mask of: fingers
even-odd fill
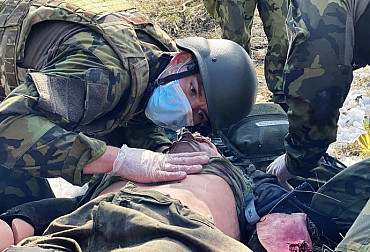
[[[187,175],[186,172],[182,171],[171,172],[165,171],[159,171],[155,174],[157,175],[153,178],[152,177],[153,182],[157,182],[172,181],[180,180],[185,179]]]
[[[195,151],[194,153],[184,153],[172,154],[168,154],[166,157],[167,161],[169,164],[178,165],[188,165],[205,164],[209,163],[209,157],[206,153],[202,152],[198,152],[197,154],[199,155],[194,155]],[[184,155],[177,155],[179,154],[186,154]]]
[[[194,165],[185,165],[167,164],[162,171],[172,172],[176,172],[181,171],[186,173],[189,174],[199,173],[203,169],[201,165],[198,164]]]
[[[266,169],[266,173],[273,174],[273,175],[277,175],[275,170],[277,169],[274,169],[275,165],[274,167],[274,162],[272,162]]]
[[[203,156],[208,154],[205,152],[182,152],[184,153],[180,153],[168,154],[167,155],[171,157],[190,157]]]
[[[272,168],[272,162],[271,164],[267,166],[266,171],[266,173],[272,174],[271,166]]]
[[[162,167],[162,170],[157,170],[151,177],[151,182],[159,182],[170,181],[181,180],[186,178],[187,174],[191,174],[200,172],[202,170],[202,166],[200,165],[174,165],[168,164],[164,167]]]

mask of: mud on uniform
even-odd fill
[[[25,202],[54,196],[45,180],[34,177],[62,177],[73,184],[80,185],[90,180],[92,175],[82,175],[83,167],[101,156],[106,149],[106,144],[121,146],[123,141],[132,147],[139,147],[153,150],[170,142],[165,136],[163,130],[148,120],[144,114],[147,87],[149,80],[156,76],[161,68],[161,56],[168,62],[171,52],[177,51],[174,42],[163,31],[135,9],[121,1],[110,0],[105,2],[80,0],[66,1],[8,1],[0,3],[0,22],[1,48],[0,46],[1,84],[7,95],[14,87],[18,86],[0,105],[0,190],[1,212],[12,206]]]
[[[285,98],[283,92],[283,70],[286,58],[288,42],[285,27],[285,21],[288,10],[288,4],[289,0],[275,0],[271,1],[265,0],[203,0],[205,7],[210,14],[221,26],[223,38],[233,40],[242,46],[251,55],[251,47],[250,43],[251,37],[251,32],[256,6],[263,23],[263,27],[268,40],[268,46],[264,64],[265,70],[265,78],[269,89],[273,94],[271,100],[276,103],[285,104]]]

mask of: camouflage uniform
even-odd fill
[[[318,1],[314,0],[293,0],[290,2],[287,25],[289,40],[289,47],[288,56],[284,71],[284,91],[287,103],[290,108],[288,113],[289,127],[289,132],[285,140],[285,147],[287,154],[287,167],[292,174],[306,177],[310,170],[317,166],[318,161],[326,151],[330,143],[336,141],[337,125],[339,111],[348,93],[352,79],[353,68],[363,66],[370,62],[370,48],[366,38],[369,32],[367,26],[370,18],[369,13],[368,0],[357,1],[345,0]]]
[[[16,246],[12,247],[7,251],[26,251],[27,247],[36,251],[54,251],[56,246],[58,251],[190,251],[251,251],[247,246],[221,232],[211,221],[182,205],[180,201],[158,192],[154,190],[136,187],[133,183],[129,182],[116,193],[105,194],[85,204],[70,214],[62,216],[51,223],[42,236],[35,236],[24,239]]]
[[[338,251],[369,251],[367,250],[357,250],[361,248],[364,249],[364,246],[370,249],[369,238],[369,233],[368,231],[370,226],[369,217],[369,206],[370,192],[369,188],[370,180],[370,173],[368,172],[370,165],[370,159],[366,159],[351,166],[336,175],[323,186],[319,189],[317,194],[312,198],[311,207],[323,214],[332,218],[336,223],[338,227],[338,231],[343,235],[346,234],[345,239],[338,245]]]
[[[250,44],[253,19],[256,6],[257,6],[260,16],[263,22],[264,30],[268,40],[268,44],[267,53],[265,57],[265,78],[269,89],[273,94],[272,101],[281,104],[285,105],[285,99],[282,86],[283,80],[283,70],[286,57],[287,47],[287,37],[285,29],[285,20],[288,10],[288,0],[275,0],[271,1],[265,0],[203,0],[205,7],[212,17],[220,24],[222,31],[222,37],[236,42],[246,49],[251,56],[251,51]]]
[[[366,252],[370,251],[370,235],[369,231],[370,215],[370,200],[369,200],[358,216],[356,220],[346,235],[344,239],[340,242],[335,251],[342,252],[348,251],[351,252]]]
[[[214,223],[183,206],[180,201],[151,189],[139,188],[130,182],[121,188],[119,192],[106,194],[99,196],[106,188],[118,181],[126,181],[124,178],[105,175],[95,182],[97,186],[91,186],[80,201],[78,208],[68,211],[67,207],[74,208],[75,202],[70,200],[56,199],[38,201],[19,206],[1,215],[0,218],[10,223],[14,218],[22,216],[40,232],[35,232],[36,236],[25,239],[20,246],[38,246],[43,248],[52,247],[58,244],[59,248],[68,248],[73,251],[110,251],[117,248],[141,251],[162,251],[166,250],[173,251],[222,251],[226,249],[238,251],[250,251],[247,247],[222,233],[215,227]],[[203,165],[202,174],[212,174],[220,177],[228,183],[233,192],[242,238],[247,234],[244,212],[245,208],[244,197],[252,191],[253,184],[248,178],[244,177],[242,171],[225,158],[212,157],[209,164]],[[31,211],[35,209],[42,209],[46,206],[63,205],[53,213],[40,216],[40,211]],[[170,153],[179,153],[182,145],[188,145],[183,141]],[[45,225],[48,221],[52,221],[47,230]],[[196,151],[197,145],[189,147]],[[16,247],[19,251],[23,251],[21,247]]]
[[[175,44],[163,31],[134,9],[121,1],[79,0],[56,1],[52,0],[24,1],[8,1],[1,2],[0,8],[1,36],[0,58],[1,72],[1,86],[5,87],[6,93],[19,84],[0,105],[0,170],[10,169],[10,174],[6,177],[1,176],[0,191],[1,211],[13,205],[43,197],[40,191],[51,190],[46,186],[41,188],[30,178],[35,177],[61,177],[74,184],[80,185],[89,180],[91,176],[81,174],[84,166],[100,157],[106,149],[106,144],[119,146],[124,142],[133,147],[153,149],[170,142],[164,135],[164,131],[149,121],[144,115],[145,101],[148,96],[145,92],[150,78],[157,74],[162,66],[160,58],[177,50]],[[52,51],[52,56],[38,69],[30,69],[26,74],[21,64],[24,59],[25,44],[31,29],[45,20],[63,21],[90,28],[72,34]],[[19,172],[27,174],[27,178],[19,180]],[[14,199],[12,205],[5,204],[11,202],[7,199]],[[21,190],[25,186],[29,191]]]

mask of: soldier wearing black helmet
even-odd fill
[[[49,1],[4,1],[0,7],[0,16],[7,17],[1,20],[3,37],[0,48],[1,84],[7,97],[0,105],[0,200],[2,204],[0,212],[12,206],[25,202],[54,196],[44,177],[62,177],[73,184],[80,185],[95,178],[94,174],[109,173],[115,176],[123,176],[134,181],[149,182],[183,179],[187,174],[201,171],[201,164],[209,162],[205,153],[193,154],[165,155],[159,152],[171,144],[160,126],[175,129],[200,123],[209,120],[213,129],[217,131],[239,120],[249,112],[254,100],[256,79],[250,59],[244,49],[235,43],[227,40],[208,40],[201,38],[190,38],[177,41],[177,45],[158,27],[124,1],[113,0],[105,1],[103,6],[99,1]]]

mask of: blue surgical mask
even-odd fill
[[[180,85],[179,80],[175,80],[165,85],[161,85],[156,88],[153,92],[150,98],[147,106],[145,110],[145,115],[152,121],[156,124],[163,127],[168,128],[175,130],[179,129],[184,126],[193,126],[193,122],[192,109],[190,104],[187,98]]]

